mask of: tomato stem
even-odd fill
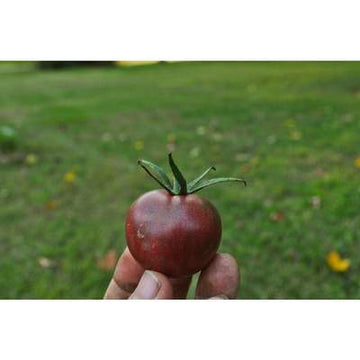
[[[138,160],[138,164],[146,171],[148,175],[152,177],[157,183],[171,194],[174,195],[185,195],[194,193],[199,191],[209,186],[217,184],[223,182],[242,182],[246,187],[247,183],[244,179],[228,177],[229,178],[215,178],[208,180],[201,181],[211,170],[216,171],[214,165],[209,168],[202,174],[199,177],[188,183],[176,164],[175,163],[171,153],[169,153],[168,158],[170,167],[172,171],[174,178],[173,186],[168,177],[162,168],[148,161],[144,160]]]

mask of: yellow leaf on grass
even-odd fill
[[[65,182],[70,184],[74,183],[76,176],[74,172],[67,172],[64,176],[64,180]]]
[[[360,157],[359,157],[355,159],[354,162],[355,167],[356,167],[360,168]]]
[[[326,260],[328,265],[333,271],[338,272],[344,272],[349,270],[351,264],[350,259],[343,259],[337,251],[332,251],[327,254]]]
[[[57,206],[57,201],[55,200],[50,200],[52,201],[47,201],[45,205],[47,206],[45,207],[49,210],[52,210],[56,208]]]

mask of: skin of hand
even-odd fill
[[[133,257],[127,247],[117,262],[113,277],[105,293],[104,299],[184,299],[186,298],[192,277],[177,279],[172,279],[158,272],[145,270]],[[201,271],[196,289],[195,299],[235,299],[240,283],[240,275],[239,268],[234,258],[228,254],[216,254],[213,260],[206,268]]]

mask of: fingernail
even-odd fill
[[[145,271],[137,287],[132,296],[133,299],[155,299],[160,289],[161,284],[160,283],[153,272],[146,270],[148,271]]]
[[[210,300],[225,300],[229,299],[227,296],[222,294],[223,295],[218,295],[210,298]]]

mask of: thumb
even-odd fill
[[[160,273],[152,271],[146,270],[142,276],[138,285],[129,299],[171,299],[173,296],[173,292],[172,287],[169,281],[166,276]]]

